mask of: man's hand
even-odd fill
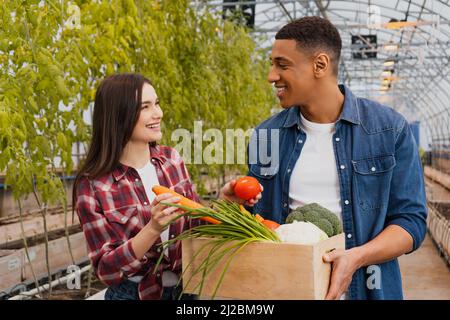
[[[236,182],[235,178],[227,183],[223,186],[220,192],[219,197],[221,199],[232,201],[240,204],[244,204],[248,206],[254,206],[261,198],[261,193],[259,193],[256,197],[247,201],[237,197],[234,192],[234,189]],[[261,191],[262,193],[263,188],[261,185]]]
[[[340,299],[341,295],[346,292],[354,274],[359,268],[370,265],[383,263],[391,260],[411,251],[413,248],[413,238],[407,231],[400,226],[396,225],[389,225],[376,237],[364,245],[347,250],[336,250],[326,254],[323,257],[324,262],[332,262],[332,273],[330,287],[326,299]]]
[[[353,273],[362,266],[361,261],[361,255],[358,247],[348,250],[338,249],[323,255],[323,261],[332,263],[332,271],[331,280],[328,292],[325,298],[327,300],[339,300],[341,297],[347,290],[352,280]]]

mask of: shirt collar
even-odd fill
[[[344,85],[339,85],[339,88],[344,95],[344,106],[338,121],[341,120],[345,120],[354,124],[360,124],[360,120],[358,108],[358,104],[357,99],[348,87]]]
[[[348,87],[344,85],[339,85],[339,89],[344,95],[344,102],[343,109],[340,116],[338,120],[345,120],[354,124],[360,124],[360,121],[356,98]],[[285,128],[294,126],[295,125],[300,126],[301,122],[299,107],[294,105],[293,107],[289,108],[284,125]]]
[[[119,163],[117,167],[113,170],[112,174],[115,180],[118,181],[122,179],[127,173],[130,168],[132,169],[132,168],[121,163]],[[156,146],[149,146],[150,150],[150,157],[154,163],[156,161],[162,162],[163,160],[163,154],[160,148],[157,144]]]

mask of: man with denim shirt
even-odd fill
[[[249,148],[249,175],[256,177],[264,188],[261,200],[252,209],[267,218],[283,224],[291,209],[313,201],[327,207],[341,218],[346,241],[346,250],[336,250],[324,256],[324,261],[334,264],[327,299],[403,299],[401,277],[397,257],[416,250],[423,241],[426,231],[426,218],[427,214],[423,175],[416,144],[408,123],[402,116],[393,110],[376,102],[354,96],[348,87],[337,84],[338,63],[340,58],[341,40],[337,29],[327,20],[317,17],[306,17],[287,24],[277,33],[271,55],[272,65],[268,79],[277,88],[277,95],[284,110],[259,125],[254,132]]]

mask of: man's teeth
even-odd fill
[[[155,128],[159,127],[159,124],[154,124],[152,125],[146,125],[146,127],[151,128]]]
[[[277,90],[278,93],[281,93],[285,91],[285,87],[278,87]]]

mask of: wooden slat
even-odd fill
[[[450,175],[442,172],[431,167],[427,166],[425,166],[424,171],[425,176],[437,182],[449,190],[450,190]]]
[[[450,221],[444,216],[436,209],[432,207],[429,207],[429,212],[427,220],[427,224],[433,239],[446,258],[450,260]]]
[[[0,250],[0,258],[6,256],[7,256],[15,252],[15,250]]]
[[[272,299],[276,300],[303,299],[323,299],[328,289],[330,274],[330,266],[324,263],[321,258],[322,254],[331,249],[341,249],[345,247],[344,235],[340,234],[317,244],[313,246],[284,243],[262,242],[250,244],[234,257],[227,271],[222,284],[217,293],[217,297],[237,299]],[[195,253],[209,240],[205,239],[189,239],[182,242],[183,249],[182,253],[183,267],[186,272],[183,278],[184,291],[188,293],[197,293],[198,289],[194,289],[201,279],[201,274],[195,275],[189,284],[187,282],[209,252],[207,248],[189,265]],[[224,267],[226,256],[218,267],[209,274],[205,281],[202,296],[211,297]]]
[[[49,260],[52,273],[62,269],[65,269],[73,263],[70,256],[66,237],[63,237],[49,242]],[[45,244],[40,244],[29,249],[30,258],[35,272],[38,277],[46,276],[47,272],[45,249]],[[79,232],[70,236],[70,241],[75,261],[77,263],[87,260],[87,250],[85,238],[83,232]],[[25,262],[23,275],[24,277],[24,281],[33,279],[31,269],[25,256]]]
[[[27,259],[24,248],[19,250],[0,250],[0,291],[5,291],[21,283],[34,280],[30,265]],[[51,273],[53,274],[60,270],[64,270],[73,263],[70,256],[66,237],[63,237],[49,242],[49,258]],[[29,253],[34,271],[38,279],[47,276],[45,248],[45,244],[40,244],[29,248]],[[85,262],[88,258],[85,238],[83,232],[70,235],[70,240],[74,257],[76,263]]]
[[[323,262],[323,255],[333,250],[340,249],[345,249],[345,237],[344,232],[340,234],[335,236],[326,240],[327,241],[322,241],[314,245],[314,255],[313,259],[314,271],[314,299],[323,300],[325,297],[328,291],[331,275],[331,264]]]
[[[22,234],[21,229],[20,222],[17,222],[9,224],[0,226],[0,247],[4,247],[7,243],[13,243],[22,240]],[[27,238],[42,234],[44,233],[43,217],[34,217],[33,218],[23,221],[24,230]],[[57,230],[64,229],[64,224],[65,218],[64,213],[58,213],[60,214],[49,215],[46,217],[47,225],[47,229],[49,232]],[[76,214],[73,225],[71,215],[69,212],[68,221],[68,227],[78,226],[79,224]]]
[[[23,266],[23,250],[15,250],[17,251],[9,250],[4,250],[2,252],[3,256],[0,257],[0,291],[5,291],[22,282],[22,278]],[[6,254],[7,251],[10,253]]]

